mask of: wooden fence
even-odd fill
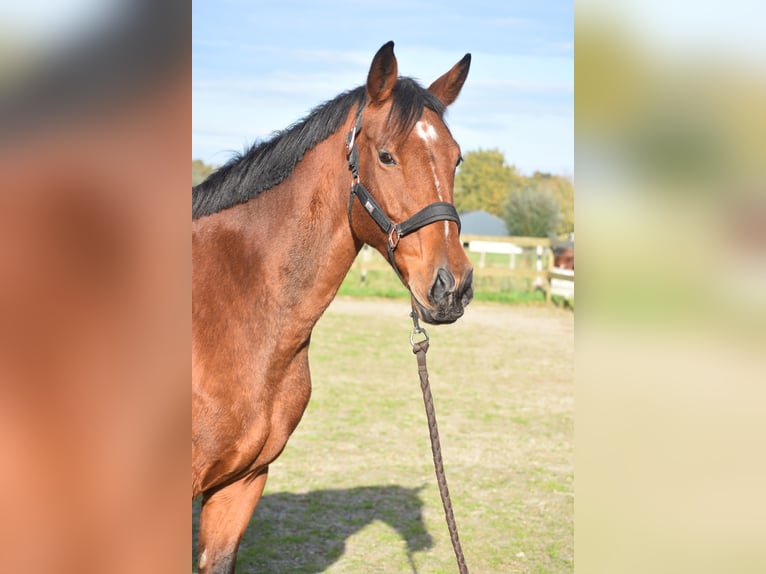
[[[550,303],[552,294],[574,301],[574,270],[558,268],[554,267],[554,259],[550,240],[546,238],[484,236],[473,235],[462,235],[461,240],[465,249],[470,253],[479,253],[479,260],[474,273],[478,276],[501,276],[532,280],[533,288],[545,291],[546,301]],[[531,251],[533,264],[529,265]],[[503,256],[507,256],[507,264],[503,260]],[[488,254],[493,254],[492,259],[488,258]]]
[[[483,236],[475,235],[463,235],[460,240],[474,263],[474,278],[480,280],[484,278],[495,281],[512,280],[521,280],[516,283],[527,285],[530,290],[539,289],[545,292],[546,301],[550,302],[552,295],[563,297],[571,301],[574,299],[574,270],[560,269],[553,266],[554,259],[550,240],[543,238]],[[388,264],[386,260],[371,248],[365,247],[359,255],[355,264],[364,283],[367,271],[386,268]]]

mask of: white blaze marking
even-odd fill
[[[435,129],[432,125],[427,122],[421,120],[417,122],[415,127],[417,135],[427,143],[427,144],[438,139],[438,135]]]
[[[206,552],[206,548],[202,553],[199,559],[199,568],[201,569],[205,567],[207,561]]]
[[[433,162],[430,162],[430,165],[434,181],[438,196],[440,201],[443,201],[442,190],[441,192],[441,187]]]
[[[426,121],[421,120],[416,123],[415,130],[417,135],[425,142],[430,151],[430,144],[438,140],[438,135],[434,127]],[[440,182],[438,178],[433,160],[432,158],[430,161],[430,165],[433,176],[436,189],[440,201],[444,201]],[[444,220],[445,238],[447,238],[449,234],[449,222]]]
[[[430,164],[431,170],[433,175],[434,181],[438,196],[440,201],[444,201],[441,188],[440,182],[437,175],[433,162],[431,160]],[[449,232],[449,223],[446,219],[444,222],[445,234],[445,238],[448,238]]]

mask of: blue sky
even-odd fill
[[[312,108],[343,91],[364,84],[373,54],[387,41],[394,40],[400,75],[415,77],[427,86],[468,52],[472,54],[472,67],[460,97],[448,110],[447,123],[463,150],[500,148],[508,162],[529,174],[536,170],[572,175],[574,170],[573,99],[573,6],[571,1],[395,0],[359,1],[323,0],[240,0],[194,1],[193,6],[193,75],[192,156],[213,164],[222,164],[234,153],[305,116]]]

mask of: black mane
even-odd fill
[[[314,109],[308,116],[284,130],[275,134],[270,140],[256,143],[243,154],[235,156],[200,184],[192,188],[192,218],[195,219],[221,211],[247,201],[284,181],[291,173],[307,152],[339,129],[354,106],[363,106],[367,90],[362,86],[344,93]],[[391,128],[398,135],[409,132],[422,115],[425,106],[443,116],[445,107],[439,99],[410,78],[399,78],[394,90],[394,100],[388,119]]]

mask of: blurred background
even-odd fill
[[[190,12],[170,2],[65,0],[61,2],[2,3],[0,13],[0,445],[4,460],[0,480],[0,547],[6,572],[168,572],[188,563],[188,478],[190,295],[188,160],[190,136]]]
[[[764,431],[764,330],[766,315],[766,108],[766,46],[762,39],[763,6],[754,2],[701,3],[691,2],[583,2],[576,2],[576,217],[580,252],[576,376],[576,568],[584,572],[761,572],[766,564],[762,554],[764,499],[761,488],[766,472],[758,443]]]

